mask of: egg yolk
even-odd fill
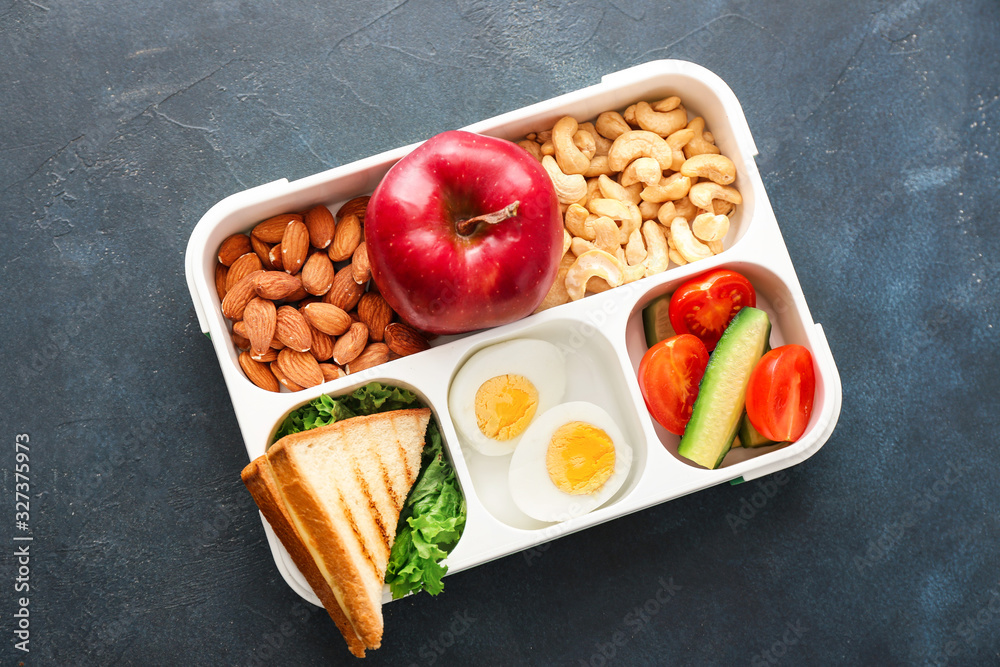
[[[574,495],[588,494],[597,491],[612,475],[615,464],[615,451],[613,442],[605,431],[584,422],[574,421],[560,426],[552,436],[546,453],[546,465],[550,479],[563,492]]]
[[[519,436],[527,427],[536,413],[538,402],[538,391],[528,379],[520,375],[506,374],[489,379],[480,386],[475,396],[475,414],[479,429],[486,436],[497,441],[506,441]]]

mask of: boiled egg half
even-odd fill
[[[498,343],[479,350],[466,361],[456,374],[449,391],[449,408],[455,427],[465,442],[484,455],[499,456],[510,454],[518,446],[523,434],[536,417],[559,403],[564,396],[566,380],[562,352],[554,345],[542,340],[522,338]]]
[[[529,517],[546,522],[562,521],[583,515],[603,505],[622,487],[631,466],[632,450],[613,418],[599,406],[586,402],[569,402],[553,407],[537,418],[526,431],[512,457],[509,472],[509,488],[516,506]]]

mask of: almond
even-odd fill
[[[302,268],[301,277],[303,287],[308,293],[318,296],[325,294],[332,286],[335,273],[333,264],[325,253],[316,252],[308,258]]]
[[[358,246],[353,254],[351,263],[352,275],[355,282],[362,285],[368,282],[371,277],[371,267],[367,252],[367,246],[364,240]]]
[[[281,249],[281,244],[280,242],[272,246],[268,254],[268,259],[274,270],[282,270],[283,268]]]
[[[279,363],[276,358],[274,361],[270,362],[270,369],[280,384],[292,392],[301,391],[303,387],[289,380],[281,370]]]
[[[220,302],[224,299],[226,291],[226,279],[229,268],[220,262],[216,264],[215,271],[215,285]]]
[[[319,205],[307,211],[304,217],[304,221],[308,229],[310,241],[311,245],[319,249],[326,249],[330,244],[333,238],[335,230],[335,220],[333,214],[323,205]]]
[[[277,392],[280,390],[279,384],[277,379],[266,364],[256,361],[250,357],[249,352],[242,352],[239,356],[239,363],[245,374],[250,381],[257,386],[268,391]]]
[[[389,348],[383,343],[376,342],[367,346],[359,356],[348,364],[346,370],[349,375],[385,363],[389,360]]]
[[[276,300],[280,300],[284,299],[298,291],[301,287],[301,282],[299,277],[290,275],[282,271],[266,271],[261,274],[257,281],[255,289],[257,296],[267,299]]]
[[[347,331],[335,341],[333,359],[336,364],[343,365],[352,361],[364,350],[368,341],[368,331],[367,326],[362,323],[353,323]]]
[[[244,310],[243,319],[247,337],[250,341],[251,351],[256,355],[263,355],[270,347],[270,343],[275,335],[276,325],[276,309],[273,301],[256,297],[247,304]]]
[[[240,257],[246,253],[252,250],[249,237],[243,233],[238,233],[230,236],[224,239],[220,246],[218,254],[218,259],[220,263],[228,267]]]
[[[331,363],[320,363],[319,365],[324,378],[324,382],[329,382],[338,379],[347,375],[345,371],[341,367]]]
[[[329,258],[335,262],[344,261],[351,257],[362,240],[362,229],[360,219],[356,214],[348,214],[338,221],[333,240],[328,249]]]
[[[336,217],[338,221],[347,216],[352,214],[357,216],[362,224],[363,223],[367,206],[371,196],[358,196],[346,202],[338,209]]]
[[[301,352],[307,352],[311,346],[311,333],[309,325],[297,309],[289,305],[284,305],[277,309],[276,320],[275,337],[288,348]]]
[[[253,236],[266,243],[275,244],[281,241],[288,224],[294,221],[302,222],[302,215],[287,213],[271,217],[255,226],[251,232]]]
[[[334,342],[332,337],[313,328],[311,330],[312,344],[309,351],[320,363],[329,360],[333,355]]]
[[[278,350],[270,347],[262,354],[257,354],[252,351],[250,353],[253,360],[263,363],[269,363],[273,361],[277,358]]]
[[[299,221],[292,221],[286,228],[281,241],[281,259],[283,270],[290,274],[296,274],[302,267],[307,257],[309,249],[309,233],[304,223]]]
[[[227,291],[230,289],[245,276],[251,273],[262,269],[262,264],[257,254],[251,251],[238,258],[230,267],[227,275],[226,284]]]
[[[302,352],[287,348],[279,352],[276,361],[281,372],[288,380],[302,387],[309,387],[318,385],[323,382],[323,375],[318,362],[309,352]]]
[[[231,339],[234,345],[237,350],[242,351],[249,350],[250,346],[249,340],[244,336],[239,334],[234,331],[231,334]]]
[[[246,329],[246,324],[241,320],[233,322],[232,329],[233,333],[242,338],[247,340]],[[245,347],[249,348],[249,345]]]
[[[262,271],[255,271],[245,276],[228,290],[225,297],[222,302],[221,309],[225,317],[234,320],[238,320],[242,319],[244,309],[251,300],[256,297],[255,286],[257,278],[265,272]]]
[[[358,303],[365,290],[364,286],[356,283],[353,278],[351,267],[347,266],[336,272],[333,283],[330,289],[323,297],[323,301],[336,306],[345,311],[351,311]]]
[[[392,321],[394,314],[390,306],[381,295],[375,292],[367,292],[361,297],[357,306],[359,318],[368,327],[370,339],[375,342],[382,342],[386,326]]]
[[[348,330],[352,322],[351,317],[342,309],[334,305],[320,302],[321,303],[311,303],[301,307],[301,311],[309,323],[319,331],[332,336],[339,336]]]
[[[309,297],[309,295],[301,285],[296,291],[289,295],[284,299],[287,302],[298,302],[304,299]]]
[[[407,356],[430,348],[430,344],[416,329],[400,322],[393,322],[386,326],[384,332],[384,340],[390,350],[401,356]]]
[[[265,270],[276,270],[270,259],[271,244],[264,242],[253,236],[250,236],[251,245],[253,250],[261,260],[262,266]]]

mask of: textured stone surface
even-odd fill
[[[258,517],[238,477],[246,455],[214,352],[198,327],[183,275],[183,253],[191,229],[210,206],[233,192],[283,177],[294,179],[591,84],[603,74],[656,58],[691,59],[719,73],[741,100],[760,152],[759,168],[815,320],[823,323],[842,376],[845,403],[836,432],[818,455],[770,482],[719,486],[556,541],[532,558],[517,554],[451,577],[440,598],[422,595],[386,606],[386,640],[371,664],[995,664],[1000,658],[1000,455],[1000,393],[997,202],[1000,149],[1000,9],[995,2],[872,1],[780,3],[463,2],[439,8],[426,2],[312,3],[191,2],[111,3],[6,0],[0,8],[0,210],[4,433],[3,615],[13,614],[14,436],[28,432],[31,445],[31,654],[20,654],[6,629],[0,650],[6,664],[312,664],[347,662],[348,656],[331,622],[289,590],[274,567]],[[731,518],[757,503],[745,525]]]

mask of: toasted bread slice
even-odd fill
[[[407,496],[419,473],[425,432],[431,413],[428,408],[387,412],[344,420],[337,423],[284,437],[272,446],[267,455],[283,503],[293,526],[354,631],[366,648],[379,648],[383,629],[381,602],[384,579],[400,513]]]
[[[357,657],[365,657],[365,646],[354,630],[340,606],[332,590],[327,583],[293,524],[285,506],[266,455],[262,455],[246,466],[240,475],[265,518],[320,601],[344,637],[351,653]]]

